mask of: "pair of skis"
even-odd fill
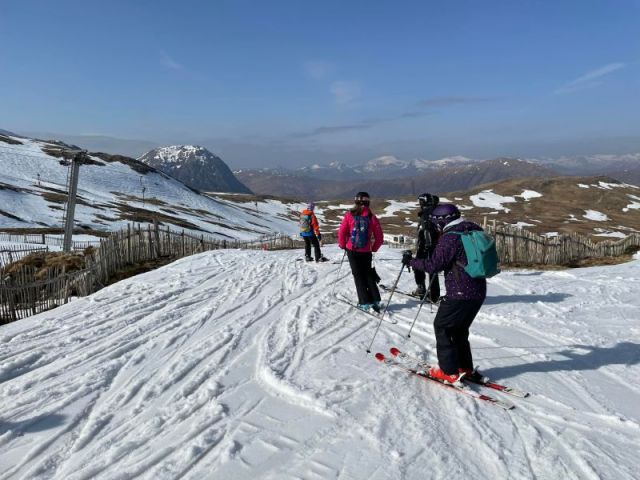
[[[419,295],[414,294],[414,293],[396,289],[395,292],[408,297],[418,300],[423,300],[423,297]],[[385,291],[389,291],[392,289],[391,288],[383,284],[379,284],[378,287]],[[439,301],[434,303],[428,298],[425,301],[425,303],[430,304],[437,306],[439,303]]]
[[[386,365],[396,367],[425,380],[434,382],[472,397],[478,400],[488,402],[506,410],[514,409],[515,405],[497,398],[477,392],[469,387],[467,383],[475,383],[482,386],[503,392],[512,396],[522,398],[529,396],[529,393],[525,392],[493,382],[483,377],[478,377],[474,376],[470,377],[462,376],[460,381],[453,384],[442,381],[429,375],[431,365],[417,358],[404,353],[395,347],[390,350],[393,358],[390,358],[381,353],[376,353],[375,358]],[[411,362],[415,367],[408,366]]]
[[[374,311],[369,311],[361,309],[359,306],[337,295],[336,294],[336,299],[349,306],[359,311],[375,318],[379,320],[382,313],[378,313]],[[382,320],[391,324],[398,324],[397,320],[389,317],[389,312],[387,312],[387,316]]]

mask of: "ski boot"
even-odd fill
[[[448,384],[455,385],[459,385],[463,376],[466,374],[461,373],[449,375],[442,371],[440,367],[434,367],[429,368],[429,375],[434,378]]]
[[[315,259],[316,263],[326,262],[330,260],[323,256],[320,256],[322,257]]]
[[[422,299],[426,293],[426,287],[423,285],[418,285],[418,286],[412,293],[411,291],[411,295],[419,298]]]
[[[371,307],[376,313],[380,313],[381,311],[381,302],[379,301],[375,301],[372,305],[371,303]]]
[[[372,305],[370,304],[358,304],[357,308],[358,308],[363,311],[369,313],[372,307]]]
[[[487,383],[491,380],[480,373],[477,367],[473,369],[469,368],[459,368],[459,373],[464,375],[465,378],[475,383]]]
[[[313,260],[312,257],[308,256],[305,256],[305,261],[307,262],[311,262]]]

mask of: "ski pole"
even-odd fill
[[[338,269],[336,281],[334,283],[331,292],[331,304],[332,304],[335,297],[334,295],[336,286],[340,278],[340,274],[341,268],[347,253],[346,249],[344,249],[343,257],[342,258]]]
[[[430,295],[432,284],[435,278],[437,278],[437,273],[432,276],[431,277],[428,288],[420,303],[418,311],[411,325],[407,335],[408,338],[411,338],[411,332],[418,318],[425,301]],[[431,306],[433,304],[430,299]]]
[[[367,353],[371,353],[371,348],[379,330],[384,317],[386,313],[390,303],[392,297],[395,291],[400,278],[405,266],[404,264],[403,264],[391,290],[390,295],[384,310],[381,315],[376,329],[372,338],[369,346],[367,349]]]

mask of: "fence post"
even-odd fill
[[[127,224],[127,263],[130,264],[132,263],[131,239],[131,224]]]
[[[68,303],[69,294],[68,287],[68,278],[66,274],[66,265],[63,265],[62,272],[63,279],[64,283],[64,287],[63,291],[64,297],[64,304]]]
[[[161,257],[162,253],[160,242],[159,225],[157,217],[154,216],[153,220],[154,226],[154,236],[156,253],[156,257]]]

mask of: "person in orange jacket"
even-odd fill
[[[307,205],[300,215],[300,234],[303,238],[305,242],[305,259],[307,262],[312,261],[311,252],[311,247],[313,244],[315,260],[317,262],[325,262],[329,260],[322,255],[320,247],[320,242],[322,238],[318,221],[314,211],[316,205],[312,202]]]

